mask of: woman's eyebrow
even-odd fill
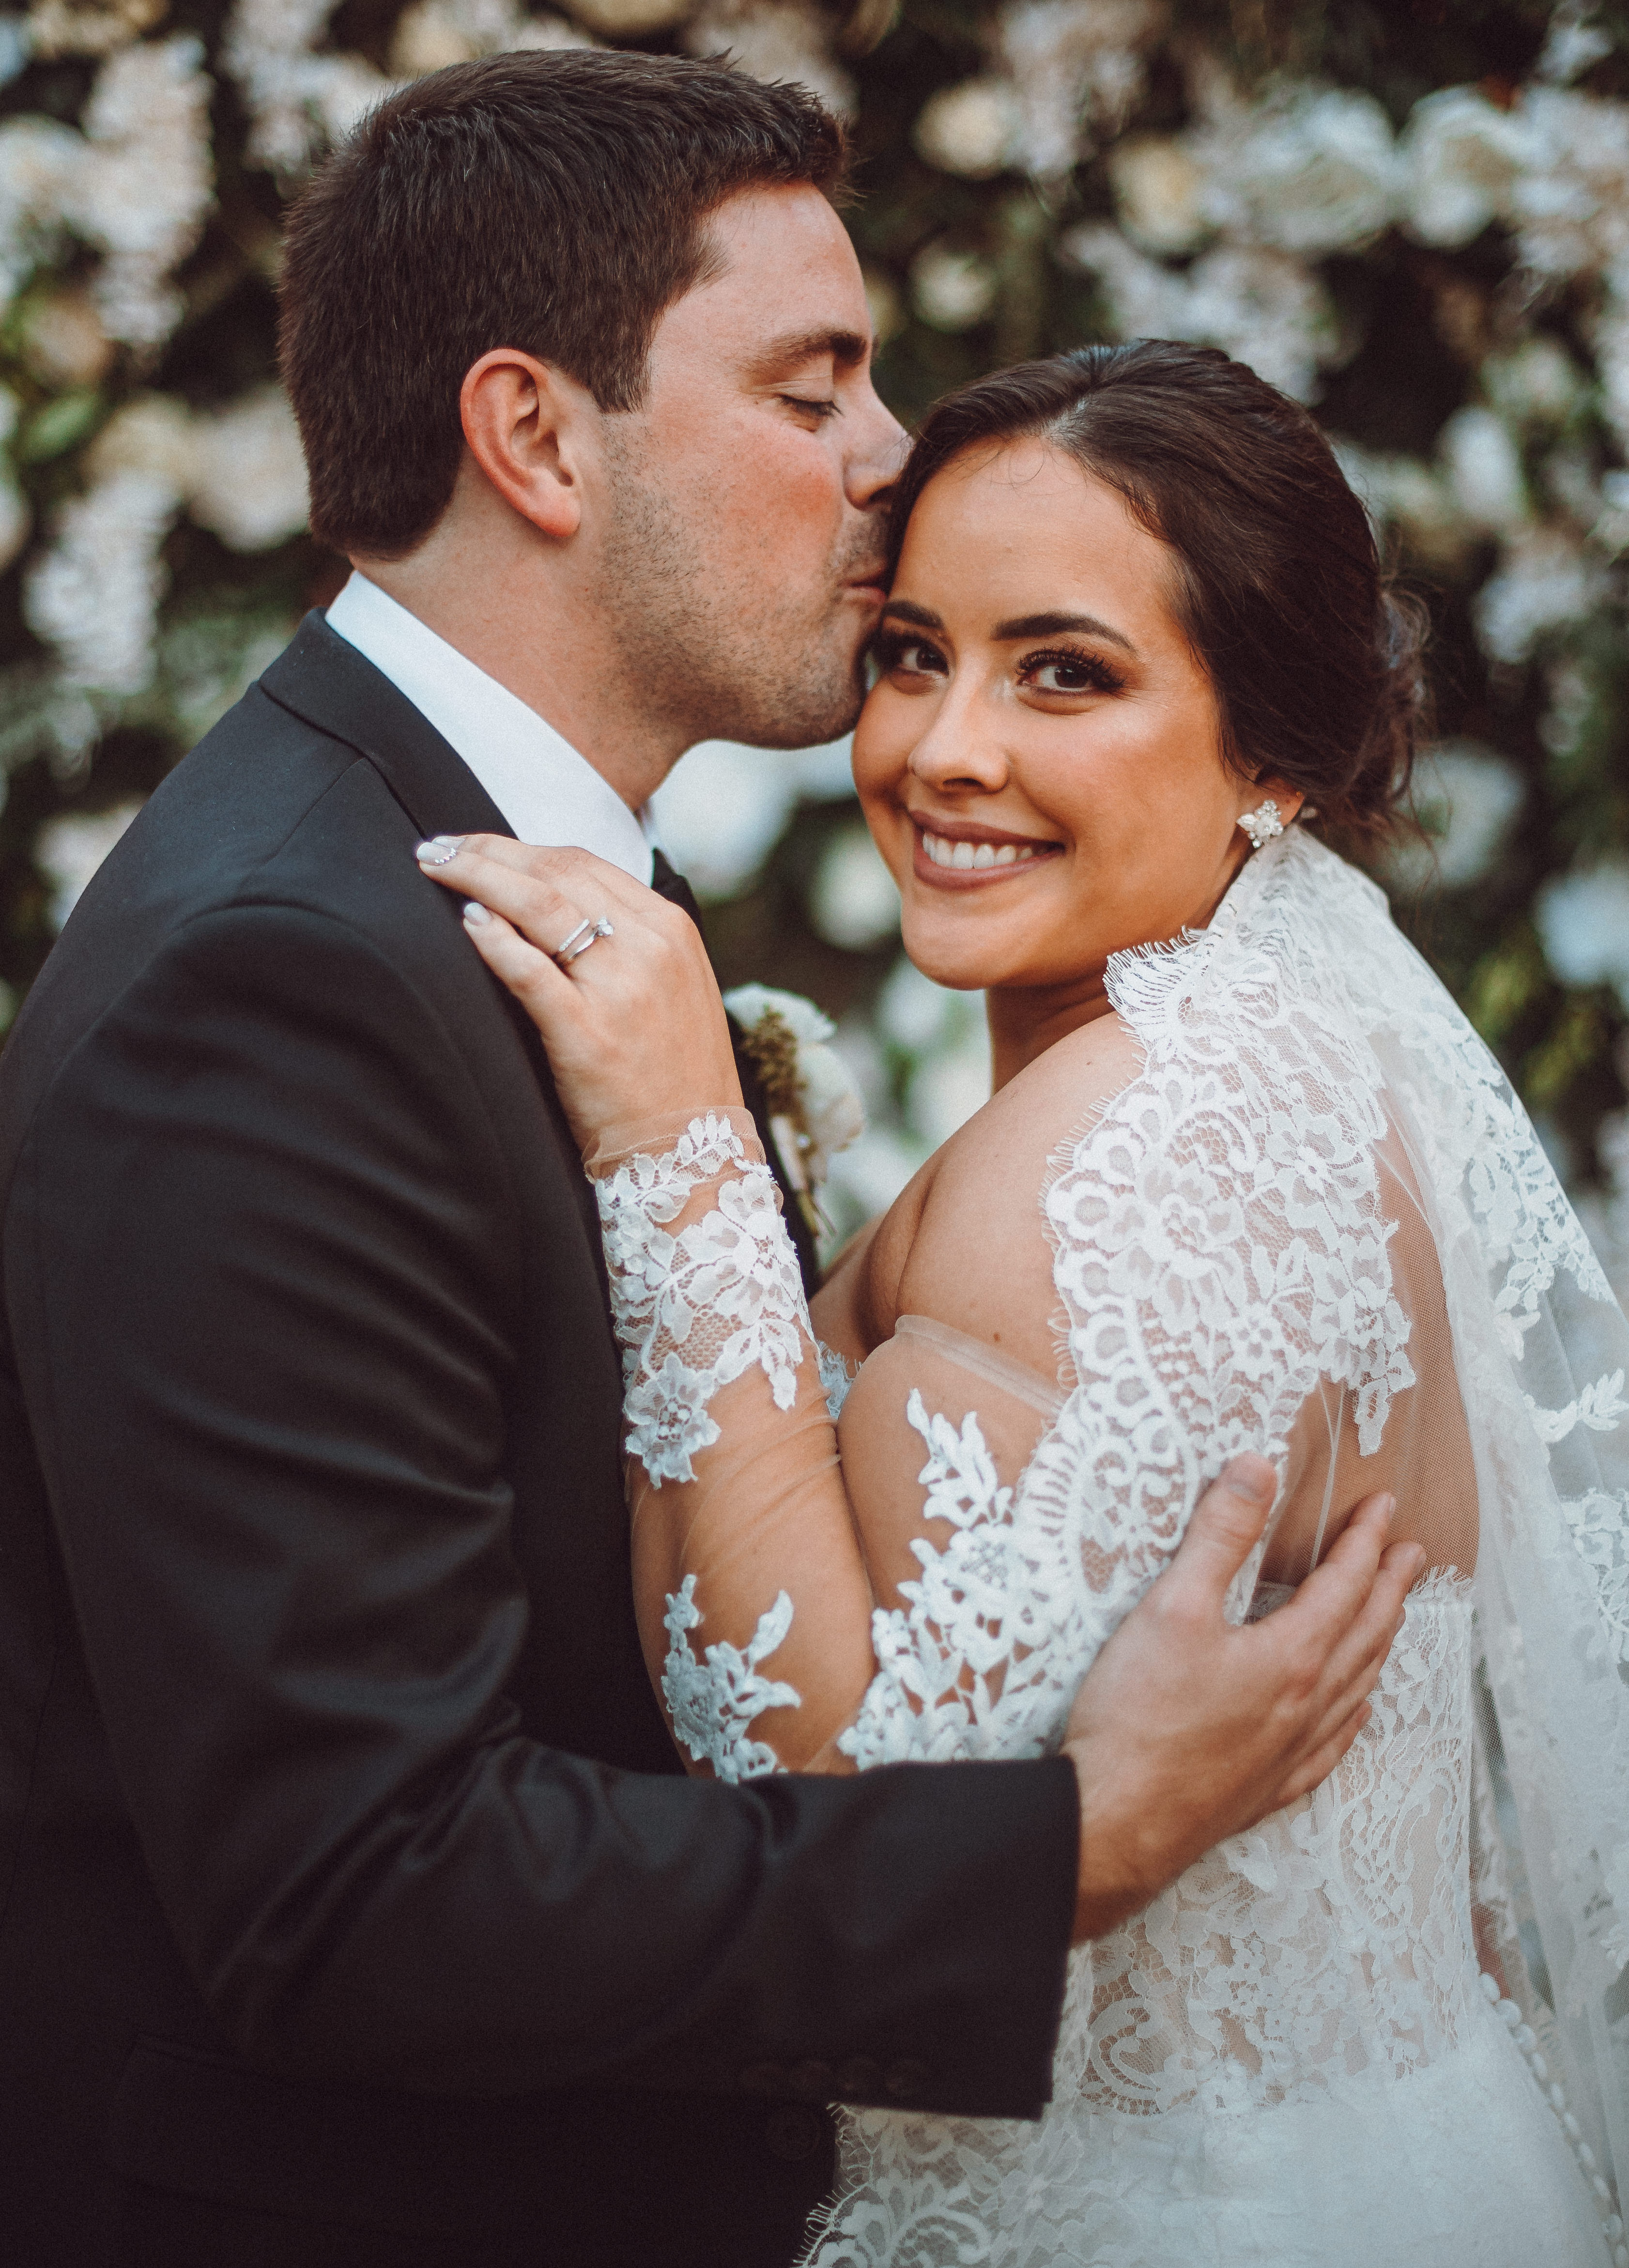
[[[942,617],[932,610],[907,600],[889,599],[882,610],[885,616],[895,616],[916,626],[932,630],[942,630],[944,627]]]
[[[1075,632],[1083,633],[1113,643],[1134,656],[1138,651],[1129,638],[1100,619],[1088,615],[1061,612],[1043,612],[1009,620],[997,624],[991,635],[999,642]]]

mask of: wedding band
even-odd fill
[[[602,916],[592,920],[586,919],[579,924],[552,954],[557,963],[564,968],[590,948],[601,938],[611,938],[614,934],[613,925],[608,919]]]

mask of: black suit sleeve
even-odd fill
[[[1066,1763],[900,1769],[846,1781],[783,1778],[741,1788],[630,1774],[549,1750],[522,1734],[505,1689],[528,1620],[503,1473],[505,1388],[514,1371],[520,1260],[490,1233],[507,1167],[458,1045],[419,990],[357,932],[322,913],[264,904],[205,914],[180,932],[66,1057],[36,1113],[12,1186],[6,1235],[8,1307],[83,1638],[122,1790],[165,1912],[196,1983],[244,2058],[289,2074],[475,2095],[586,2084],[775,2092],[790,2065],[851,2073],[841,2091],[978,2115],[1032,2115],[1047,2092],[1076,1861],[1073,1774]]]

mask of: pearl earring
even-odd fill
[[[1276,802],[1270,799],[1265,800],[1254,811],[1241,815],[1235,824],[1247,834],[1253,850],[1258,850],[1270,840],[1281,835],[1285,829]]]

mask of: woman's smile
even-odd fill
[[[915,835],[914,871],[917,878],[932,888],[965,890],[1011,880],[1044,860],[1062,854],[1061,843],[1021,835],[962,820],[910,811],[906,813]]]

